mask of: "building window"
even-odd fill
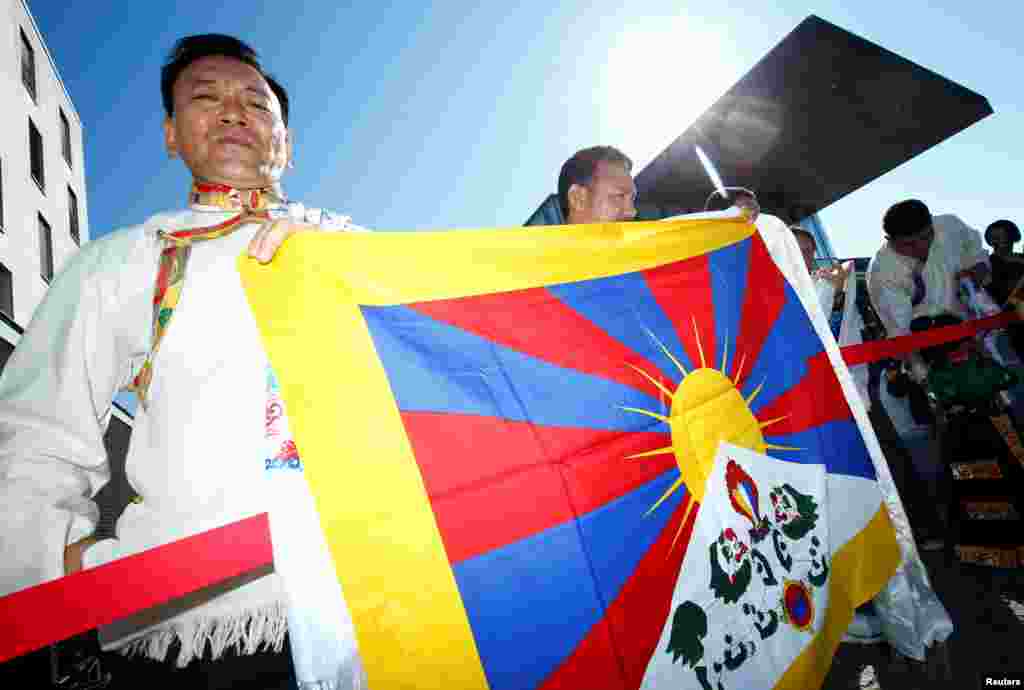
[[[4,339],[0,337],[0,372],[2,372],[14,349],[14,345],[8,342]]]
[[[77,197],[72,189],[68,186],[68,204],[69,224],[70,234],[76,244],[80,244],[79,225],[79,214]]]
[[[13,287],[11,271],[4,265],[0,263],[0,312],[14,320],[13,299]]]
[[[59,111],[62,139],[62,151],[65,159],[69,166],[72,166],[72,158],[71,135],[70,125],[66,115],[61,107]]]
[[[44,162],[43,141],[40,132],[29,117],[30,168],[32,176],[41,190],[45,191],[45,179]]]
[[[24,31],[20,30],[21,46],[21,61],[22,81],[34,102],[37,98],[36,83],[35,53],[32,45]]]
[[[54,271],[52,233],[50,225],[40,213],[38,217],[40,246],[41,276],[48,283],[52,280]]]

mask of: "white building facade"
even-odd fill
[[[0,0],[0,372],[49,286],[51,279],[89,237],[82,123],[25,0]],[[134,493],[124,476],[123,465],[131,430],[131,415],[116,403],[104,438],[114,477],[95,497],[101,506],[100,533],[113,535],[115,520]]]
[[[21,0],[0,0],[0,369],[44,294],[54,274],[89,238],[82,123],[25,1]]]

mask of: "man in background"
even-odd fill
[[[636,203],[637,191],[632,176],[633,163],[630,158],[616,148],[609,146],[596,146],[578,151],[563,164],[558,179],[558,198],[561,214],[566,224],[631,222],[637,215]],[[752,222],[757,218],[760,208],[752,192],[744,189],[737,189],[723,202],[744,210]]]
[[[558,180],[558,199],[563,218],[567,224],[608,223],[631,221],[636,217],[636,188],[631,174],[633,162],[623,153],[612,146],[595,146],[577,152],[562,165]]]
[[[965,319],[967,315],[958,298],[959,279],[970,277],[979,288],[987,285],[991,273],[987,255],[983,248],[981,235],[953,214],[933,216],[927,206],[916,198],[893,204],[884,215],[883,226],[886,241],[873,258],[867,270],[867,284],[872,303],[883,323],[889,338],[911,333],[910,323],[916,317],[935,317],[946,313]]]
[[[794,225],[789,227],[796,238],[806,267],[813,280],[822,310],[829,322],[834,335],[839,338],[839,323],[833,316],[837,300],[844,292],[847,280],[850,274],[851,266],[838,265],[822,268],[816,267],[816,242],[814,236],[804,228],[798,225]]]

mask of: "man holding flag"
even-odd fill
[[[576,152],[563,164],[558,177],[557,194],[561,215],[566,224],[611,223],[631,221],[636,218],[636,188],[631,173],[633,165],[631,159],[615,147],[607,146],[593,146]],[[756,219],[760,208],[754,195],[746,190],[736,189],[731,200],[736,207],[746,210],[752,219]],[[723,201],[730,201],[728,197],[723,196]]]
[[[618,149],[610,146],[596,146],[578,151],[563,164],[558,179],[558,197],[561,213],[567,224],[593,223],[610,223],[630,221],[636,217],[636,189],[631,175],[632,161]]]
[[[262,67],[253,49],[233,37],[214,34],[187,37],[177,42],[161,74],[166,149],[171,158],[181,158],[192,177],[187,209],[161,214],[85,245],[54,281],[0,378],[0,550],[4,555],[0,594],[8,594],[267,511],[276,555],[275,573],[256,572],[101,628],[101,640],[132,658],[107,658],[117,687],[169,680],[183,686],[230,688],[350,687],[358,682],[358,660],[350,619],[331,568],[273,372],[269,366],[234,263],[241,252],[266,263],[287,235],[302,229],[349,229],[348,219],[286,201],[279,181],[292,154],[287,92]],[[109,475],[102,437],[114,394],[126,384],[140,399],[125,469],[141,499],[129,505],[118,523],[118,540],[90,542],[99,512],[90,497]],[[65,615],[66,602],[3,625],[23,635]],[[150,589],[166,586],[166,572],[159,568],[146,574]],[[99,608],[119,594],[104,590],[92,604]],[[117,588],[128,593],[138,582],[122,582]],[[197,568],[212,555],[195,554]],[[66,684],[62,669],[52,680]]]

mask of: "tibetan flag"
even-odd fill
[[[794,290],[776,267],[762,237],[786,230],[776,219],[762,218],[760,231],[740,217],[643,223],[415,233],[306,233],[290,241],[268,267],[240,258],[243,280],[282,391],[372,688],[546,689],[819,688],[855,607],[873,596],[897,570],[899,551],[875,476],[875,467],[822,342]]]

